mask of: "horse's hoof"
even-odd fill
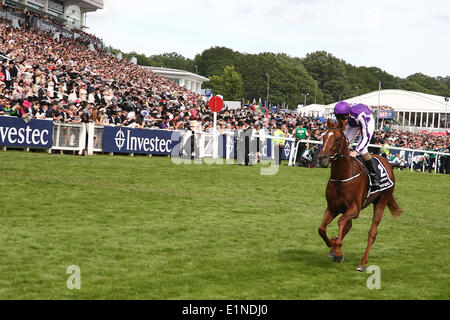
[[[330,250],[328,257],[330,258],[334,258],[335,254],[334,250]]]
[[[366,269],[365,266],[361,266],[361,265],[357,267],[357,271],[361,272],[365,272]]]
[[[343,263],[344,259],[344,256],[343,255],[339,257],[338,256],[334,256],[333,259],[334,262],[337,263]]]

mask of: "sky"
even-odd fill
[[[108,45],[126,52],[134,51],[148,56],[170,52],[176,52],[190,59],[212,47],[222,46],[244,53],[255,54],[263,52],[285,53],[293,57],[304,57],[308,54],[322,49],[355,66],[378,67],[391,74],[404,78],[415,73],[422,73],[433,77],[450,75],[450,0],[259,0],[164,0],[104,0],[104,9],[87,15],[88,32],[97,35]]]

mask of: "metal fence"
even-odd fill
[[[103,153],[104,126],[98,126],[93,123],[83,124],[59,123],[55,122],[53,133],[53,145],[49,152],[56,151],[71,151],[81,155],[86,149],[87,155],[92,155],[96,153]],[[180,133],[180,156],[189,158],[194,157],[197,159],[212,158],[223,158],[229,160],[235,158],[236,149],[236,144],[233,132],[226,132],[221,135],[206,132],[176,131]],[[293,138],[284,138],[262,135],[254,135],[252,138],[252,143],[256,143],[254,138],[258,138],[264,145],[260,147],[260,154],[266,159],[270,159],[275,160],[276,154],[274,140],[283,140],[290,148],[285,150],[289,166],[295,166],[298,155],[300,143],[307,143],[318,146],[319,151],[323,142],[306,140],[298,141]],[[414,171],[414,156],[426,154],[433,155],[437,158],[433,164],[434,173],[438,173],[441,157],[450,157],[450,154],[435,152],[382,146],[392,152],[405,154],[406,159],[404,159],[410,169]],[[382,148],[377,145],[369,145],[373,148]],[[254,154],[249,156],[254,159]],[[270,153],[270,157],[266,155]]]

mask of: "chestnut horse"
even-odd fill
[[[328,130],[324,136],[322,150],[319,155],[319,162],[322,168],[328,168],[331,161],[331,175],[326,192],[326,197],[328,204],[322,224],[319,229],[319,234],[331,250],[329,256],[337,263],[342,263],[344,258],[341,248],[345,237],[352,227],[352,220],[359,217],[361,210],[367,208],[370,204],[374,204],[374,215],[372,224],[369,234],[368,245],[361,262],[356,270],[364,272],[368,261],[369,252],[377,236],[377,229],[387,205],[396,220],[403,210],[399,206],[393,196],[395,185],[395,179],[393,171],[389,163],[383,157],[375,156],[384,164],[393,186],[388,189],[370,195],[368,171],[360,161],[349,156],[349,142],[344,133],[344,125],[340,120],[338,123],[328,120]],[[338,237],[334,239],[328,239],[326,231],[327,227],[339,214],[343,214],[338,221],[339,228]]]

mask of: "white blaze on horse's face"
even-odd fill
[[[330,131],[325,137],[327,138],[324,147],[323,145],[323,150],[326,150],[326,147],[330,138],[331,137],[335,134],[334,133]],[[324,139],[325,141],[325,138]]]

